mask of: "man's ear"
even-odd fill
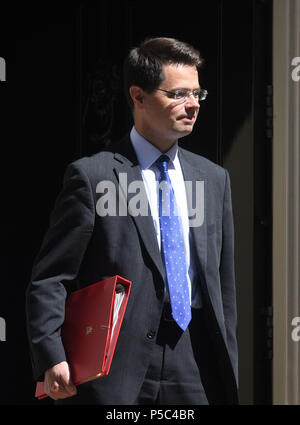
[[[132,86],[129,88],[129,92],[131,97],[134,104],[137,109],[143,109],[144,107],[144,93],[143,89],[137,86]]]

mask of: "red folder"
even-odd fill
[[[63,325],[61,335],[67,358],[73,383],[79,385],[85,382],[107,375],[109,372],[118,336],[125,312],[131,287],[131,282],[119,276],[114,276],[73,292],[67,297],[65,309],[65,321]],[[37,382],[35,397],[41,399],[48,396],[44,393],[43,382]]]

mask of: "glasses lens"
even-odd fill
[[[177,90],[174,92],[168,92],[170,96],[172,93],[172,97],[177,100],[187,100],[191,94],[192,94],[194,98],[198,101],[201,101],[206,99],[207,95],[208,92],[206,90],[202,89],[198,89],[191,91],[187,89],[179,89],[181,90]]]
[[[201,88],[199,95],[199,100],[201,100],[201,101],[206,99],[208,92],[206,90],[202,89]]]
[[[174,93],[174,98],[178,100],[181,100],[187,98],[189,95],[189,91],[187,90],[176,90]]]

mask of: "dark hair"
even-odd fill
[[[125,61],[123,70],[124,74],[124,88],[126,97],[130,107],[134,106],[129,92],[129,88],[134,85],[138,86],[149,93],[153,92],[165,78],[163,70],[163,65],[172,64],[180,64],[184,65],[195,66],[199,69],[203,62],[199,52],[189,44],[170,38],[159,37],[147,39],[141,43],[138,47],[131,49]]]

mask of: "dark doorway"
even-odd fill
[[[272,77],[272,2],[260,0],[212,0],[183,11],[172,2],[144,3],[136,1],[114,2],[104,0],[94,5],[80,3],[69,7],[47,3],[42,6],[20,6],[17,13],[11,8],[3,9],[0,18],[0,56],[5,57],[7,64],[7,82],[0,85],[2,157],[7,167],[1,170],[5,198],[3,240],[1,253],[4,290],[1,296],[0,316],[5,318],[7,326],[7,341],[0,342],[2,383],[1,404],[32,404],[34,388],[28,356],[24,318],[24,293],[29,280],[33,260],[39,248],[55,198],[60,190],[64,170],[67,164],[81,156],[92,154],[130,130],[132,122],[122,88],[122,64],[129,48],[136,45],[146,37],[165,36],[181,39],[198,48],[205,59],[205,65],[200,76],[202,86],[208,90],[208,100],[203,104],[194,133],[182,141],[182,145],[193,152],[203,155],[227,168],[231,177],[236,233],[236,265],[239,323],[238,333],[240,354],[240,396],[242,404],[267,404],[272,402],[272,381],[271,376],[272,354],[267,345],[272,343],[271,328],[271,148],[272,135],[267,130]],[[17,387],[8,385],[11,381],[20,383]]]

